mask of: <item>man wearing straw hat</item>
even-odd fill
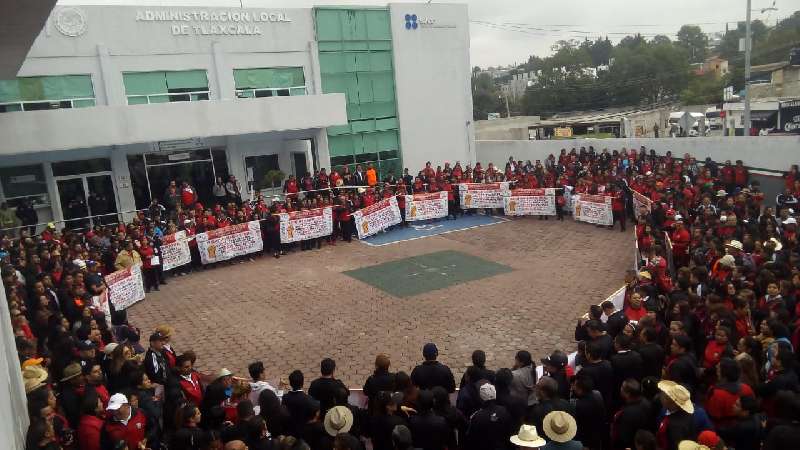
[[[660,448],[671,450],[676,450],[681,441],[695,439],[697,435],[693,419],[694,407],[692,403],[689,391],[683,386],[672,381],[663,380],[658,383],[658,388],[661,392],[661,400],[666,412],[658,425],[657,438]]]
[[[540,448],[546,446],[546,441],[538,435],[536,427],[532,425],[527,425],[523,424],[516,435],[510,437],[510,442],[519,448]]]
[[[583,444],[579,441],[574,440],[577,430],[577,425],[575,420],[569,413],[562,411],[554,411],[545,416],[543,423],[543,432],[550,441],[541,449],[546,450],[583,450]]]

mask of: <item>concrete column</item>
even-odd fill
[[[326,129],[317,129],[313,138],[315,142],[314,148],[316,149],[317,162],[320,168],[325,167],[330,171],[331,167],[330,154],[328,142],[328,138]]]
[[[48,196],[50,200],[52,217],[54,221],[60,221],[64,218],[61,206],[56,182],[53,174],[52,167],[50,162],[45,162],[43,165],[43,171],[46,182]],[[63,228],[63,223],[56,223],[58,229]],[[40,221],[41,223],[41,216]]]
[[[311,61],[309,68],[309,73],[306,74],[311,82],[306,82],[309,95],[319,95],[323,93],[322,86],[320,68],[318,43],[315,41],[309,41],[309,53]]]
[[[249,199],[250,192],[249,187],[247,184],[247,173],[244,160],[244,154],[240,146],[239,140],[235,137],[227,137],[226,156],[229,174],[235,176],[241,185],[243,199]]]
[[[212,56],[214,67],[216,82],[215,91],[216,89],[216,98],[220,100],[230,100],[235,98],[235,83],[233,79],[233,70],[225,65],[225,56],[220,42],[214,42],[212,45]]]
[[[110,151],[111,164],[113,175],[113,182],[116,187],[116,201],[118,211],[123,213],[123,221],[130,222],[135,214],[131,212],[136,210],[136,206],[132,188],[132,184],[126,154],[123,150],[115,146]]]
[[[105,97],[105,105],[127,105],[127,100],[124,90],[124,85],[121,73],[115,69],[108,50],[103,44],[98,44],[97,49],[98,59],[100,68],[101,80],[96,80],[95,91],[97,91],[98,86],[102,86],[102,91]]]

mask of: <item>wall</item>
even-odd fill
[[[485,164],[491,162],[504,165],[510,156],[514,156],[517,160],[544,160],[550,154],[558,155],[562,147],[567,149],[594,146],[597,151],[606,148],[610,150],[644,146],[648,149],[653,149],[660,153],[671,151],[674,156],[681,157],[687,152],[699,160],[710,157],[716,161],[734,160],[741,159],[750,168],[779,172],[786,171],[791,164],[797,163],[800,155],[800,136],[758,136],[752,137],[663,138],[599,139],[520,141],[476,141],[478,160]]]
[[[5,290],[0,281],[0,348],[0,399],[0,414],[4,419],[0,421],[0,449],[4,450],[9,449],[21,450],[25,448],[25,438],[29,422],[27,410],[27,403],[12,326]]]
[[[471,162],[475,161],[474,134],[472,123],[471,71],[469,55],[469,34],[467,6],[458,4],[390,4],[398,110],[400,124],[403,165],[415,171],[424,166],[426,161],[452,161]],[[417,16],[417,28],[408,30],[405,26],[407,14]]]

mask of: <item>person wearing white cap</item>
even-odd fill
[[[480,386],[479,395],[482,402],[482,407],[470,417],[468,429],[466,436],[467,448],[482,449],[499,449],[507,447],[509,437],[515,433],[516,429],[511,416],[507,409],[496,402],[496,387],[488,382]]]
[[[147,420],[142,412],[130,405],[127,397],[120,392],[111,396],[106,408],[110,416],[104,428],[112,442],[122,440],[126,442],[129,449],[139,449],[141,443],[146,443],[147,429]]]

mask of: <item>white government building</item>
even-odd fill
[[[449,161],[475,162],[471,102],[468,17],[466,4],[401,4],[378,7],[323,7],[308,9],[279,9],[107,6],[57,6],[51,11],[15,78],[0,79],[0,200],[14,206],[25,200],[33,201],[41,223],[116,212],[129,219],[130,211],[145,208],[153,197],[161,199],[170,179],[193,183],[202,200],[209,201],[215,177],[234,175],[247,193],[270,187],[264,176],[270,169],[298,175],[321,168],[373,164],[382,175],[391,171],[399,175],[406,166],[414,172],[430,159],[434,165]]]

